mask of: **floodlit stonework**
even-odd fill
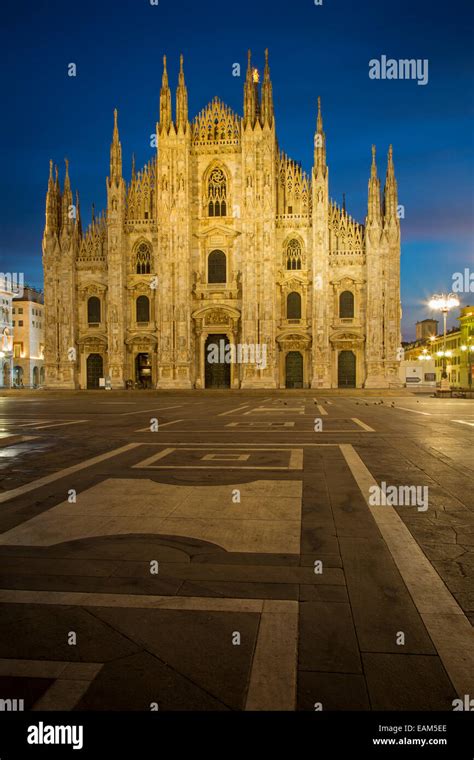
[[[174,119],[165,58],[156,137],[157,153],[139,173],[133,167],[130,183],[123,178],[121,146],[115,112],[107,192],[107,207],[83,235],[78,200],[73,200],[67,164],[62,192],[51,162],[47,196],[43,251],[45,302],[45,352],[46,386],[53,388],[98,388],[100,378],[109,377],[113,388],[123,388],[129,380],[155,388],[194,388],[210,387],[277,388],[386,387],[399,384],[397,355],[400,344],[400,227],[397,212],[397,191],[391,147],[382,201],[373,148],[365,226],[359,223],[329,198],[325,135],[319,101],[314,146],[314,163],[310,177],[278,147],[268,55],[261,85],[249,57],[242,118],[216,98],[190,122],[182,58]],[[207,362],[209,345],[222,341],[250,347],[266,345],[266,363],[216,363]]]

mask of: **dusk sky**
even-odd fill
[[[155,132],[163,55],[167,53],[171,87],[176,88],[180,52],[184,54],[190,113],[192,118],[216,95],[241,114],[247,49],[251,47],[255,65],[262,70],[265,47],[269,48],[279,146],[310,172],[318,94],[322,98],[331,197],[340,203],[345,192],[348,212],[362,223],[365,219],[372,143],[376,143],[379,175],[384,181],[388,145],[392,143],[401,204],[406,208],[402,226],[402,277],[403,339],[414,337],[414,322],[432,315],[424,304],[432,293],[452,289],[452,274],[473,267],[473,0],[452,0],[448,3],[419,0],[380,1],[326,0],[318,7],[313,0],[273,1],[160,0],[156,7],[147,0],[84,0],[80,3],[27,1],[3,7],[2,72],[3,117],[0,128],[3,149],[1,187],[0,272],[24,272],[26,282],[42,288],[41,242],[49,158],[60,164],[61,179],[64,173],[64,156],[69,158],[73,190],[79,189],[83,226],[88,224],[93,201],[98,212],[105,206],[105,178],[108,173],[114,107],[118,107],[125,176],[129,179],[132,151],[136,153],[137,169],[153,155],[149,136]],[[425,86],[411,80],[373,80],[368,77],[370,59],[382,57],[428,59],[429,80]],[[474,293],[459,294],[463,304],[474,303]],[[242,77],[232,76],[233,63],[241,63]],[[77,65],[77,77],[67,76],[71,61]]]

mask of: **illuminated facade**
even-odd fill
[[[460,309],[459,328],[451,329],[446,336],[446,369],[451,387],[466,388],[474,386],[474,306],[466,306]],[[405,347],[404,358],[408,361],[418,359],[420,355],[430,356],[433,360],[436,374],[436,382],[440,384],[443,367],[444,335],[430,335],[425,340],[418,340]]]
[[[45,298],[45,363],[48,388],[98,388],[100,377],[110,377],[112,388],[123,388],[128,380],[155,388],[279,388],[386,387],[399,384],[397,355],[400,344],[400,231],[396,182],[391,146],[382,198],[373,147],[365,225],[360,224],[329,198],[326,140],[319,101],[314,138],[314,162],[310,175],[278,148],[268,54],[261,84],[249,56],[242,118],[216,98],[190,122],[182,57],[174,118],[165,59],[156,136],[156,153],[140,172],[133,166],[129,183],[123,178],[121,145],[115,111],[107,192],[107,209],[82,233],[78,198],[74,201],[67,167],[62,191],[51,163],[47,196],[43,251]],[[208,346],[221,340],[238,346],[266,346],[266,367],[252,363],[210,364]]]
[[[12,324],[12,304],[13,292],[7,281],[7,278],[0,276],[0,388],[7,388],[11,387],[12,379],[12,361],[13,353],[12,349],[13,341],[12,337],[13,333]]]
[[[13,385],[19,387],[38,387],[44,385],[45,378],[44,363],[44,316],[43,293],[31,287],[25,287],[22,296],[14,298],[12,305],[13,347]]]

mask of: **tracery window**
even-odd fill
[[[302,253],[300,244],[297,240],[293,239],[289,241],[286,250],[286,266],[287,270],[301,270],[302,266]]]
[[[221,250],[214,250],[209,254],[208,261],[208,283],[226,283],[226,256]]]
[[[150,274],[151,268],[151,252],[149,246],[145,243],[141,243],[138,247],[135,258],[136,268],[136,274]]]
[[[136,301],[136,319],[137,323],[145,323],[149,322],[150,318],[150,302],[148,296],[140,295]]]
[[[301,295],[295,291],[288,294],[287,299],[287,319],[301,319]]]
[[[209,217],[221,217],[227,215],[227,182],[225,174],[220,168],[214,168],[211,172],[208,181],[208,192],[207,196],[208,204],[208,213]]]
[[[339,318],[354,318],[354,294],[350,291],[345,291],[340,294],[339,301]]]
[[[97,324],[101,322],[101,303],[99,297],[93,296],[88,299],[87,306],[88,324]]]

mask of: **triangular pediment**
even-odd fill
[[[193,233],[195,237],[200,238],[205,238],[215,236],[221,236],[236,237],[242,233],[227,226],[215,224],[202,231]]]

